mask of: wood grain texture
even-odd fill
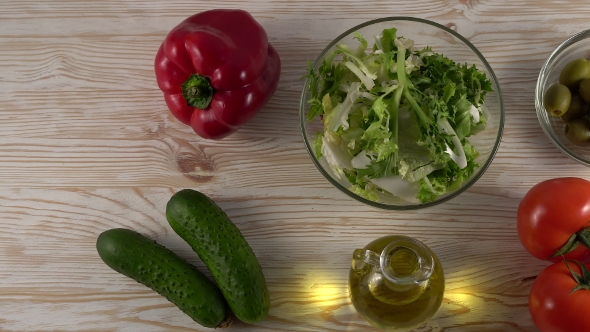
[[[206,331],[155,292],[107,268],[95,252],[96,235],[113,227],[130,227],[162,243],[207,273],[195,254],[167,225],[164,206],[173,193],[182,188],[195,188],[212,197],[239,227],[261,262],[272,297],[269,317],[256,325],[234,324],[234,331],[374,331],[354,310],[346,293],[351,251],[384,234],[403,234],[421,239],[439,255],[447,281],[444,302],[435,317],[418,331],[537,331],[528,312],[528,293],[535,276],[548,264],[528,256],[517,238],[515,219],[518,202],[533,184],[560,174],[590,179],[587,169],[564,156],[545,138],[536,118],[533,92],[539,70],[550,52],[565,38],[589,27],[590,4],[586,1],[481,0],[353,1],[253,1],[9,0],[0,3],[0,331]],[[385,16],[416,16],[449,26],[471,41],[487,59],[498,77],[504,96],[506,119],[502,143],[493,163],[481,179],[458,198],[423,211],[390,212],[364,206],[335,189],[318,172],[308,156],[299,128],[298,107],[307,60],[313,60],[331,39],[358,23]],[[212,8],[240,8],[248,10],[263,26],[282,59],[282,72],[278,90],[263,111],[236,133],[223,141],[202,140],[168,114],[152,70],[154,54],[167,32],[187,15]]]

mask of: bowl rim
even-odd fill
[[[537,78],[535,89],[535,105],[537,117],[543,131],[547,137],[549,137],[552,144],[558,148],[563,153],[572,159],[586,166],[590,166],[590,160],[581,157],[574,153],[558,139],[550,128],[549,117],[543,105],[542,96],[544,88],[543,82],[547,82],[545,78],[551,73],[546,70],[550,64],[569,47],[580,41],[590,37],[590,29],[586,29],[573,35],[562,42],[552,51],[543,64]]]
[[[421,209],[434,206],[450,200],[460,195],[474,184],[485,172],[492,162],[498,150],[500,145],[504,127],[505,115],[503,98],[499,82],[492,68],[485,58],[474,45],[461,35],[455,31],[441,24],[425,19],[406,16],[390,16],[367,21],[351,28],[342,33],[330,42],[315,59],[312,69],[316,70],[320,62],[331,49],[335,45],[347,36],[364,27],[375,24],[384,22],[407,21],[422,23],[433,26],[449,33],[461,41],[470,48],[485,66],[497,88],[498,100],[500,108],[500,118],[498,124],[498,130],[495,143],[489,156],[472,177],[456,190],[443,197],[431,202],[417,204],[399,205],[384,204],[366,199],[353,193],[335,180],[327,172],[316,157],[308,139],[305,128],[306,127],[305,106],[307,103],[306,97],[309,84],[309,78],[305,79],[300,99],[299,115],[300,119],[300,128],[306,148],[315,166],[328,181],[342,192],[352,198],[360,202],[380,209],[401,211]]]

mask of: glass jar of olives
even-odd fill
[[[565,122],[564,133],[568,140],[577,145],[590,145],[590,120],[588,117],[588,112],[590,101],[590,60],[583,58],[577,58],[568,62],[564,67],[559,74],[559,81],[551,85],[546,91],[543,100],[544,107],[549,114],[553,116],[559,117]]]
[[[575,34],[566,39],[549,54],[539,73],[535,89],[535,107],[538,120],[541,128],[556,148],[573,160],[586,166],[590,167],[590,29]],[[560,83],[563,87],[552,87]],[[569,105],[567,102],[569,96]]]

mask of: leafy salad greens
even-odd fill
[[[428,47],[416,49],[412,40],[397,36],[397,29],[391,27],[376,37],[372,49],[368,49],[368,42],[359,32],[354,34],[360,45],[355,49],[345,44],[340,44],[326,56],[316,73],[312,63],[308,63],[310,107],[306,120],[311,121],[320,116],[325,130],[318,133],[313,143],[316,156],[325,160],[337,178],[348,180],[354,193],[369,200],[379,202],[392,195],[410,202],[431,202],[444,193],[457,189],[480,166],[474,161],[478,154],[467,138],[486,128],[487,112],[483,104],[486,93],[492,91],[491,81],[473,65],[458,64]]]

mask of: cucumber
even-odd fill
[[[224,211],[205,195],[197,191],[189,189],[184,189],[173,195],[166,206],[166,217],[173,230],[189,244],[207,266],[229,305],[235,317],[246,323],[252,324],[260,321],[265,318],[268,313],[270,305],[269,293],[261,267],[251,248],[237,227],[233,224]]]
[[[216,285],[192,265],[155,241],[151,240],[136,232],[128,229],[117,228],[105,231],[98,236],[96,247],[100,257],[112,269],[145,285],[165,297],[198,323],[206,327],[228,327],[231,323],[226,301]]]

